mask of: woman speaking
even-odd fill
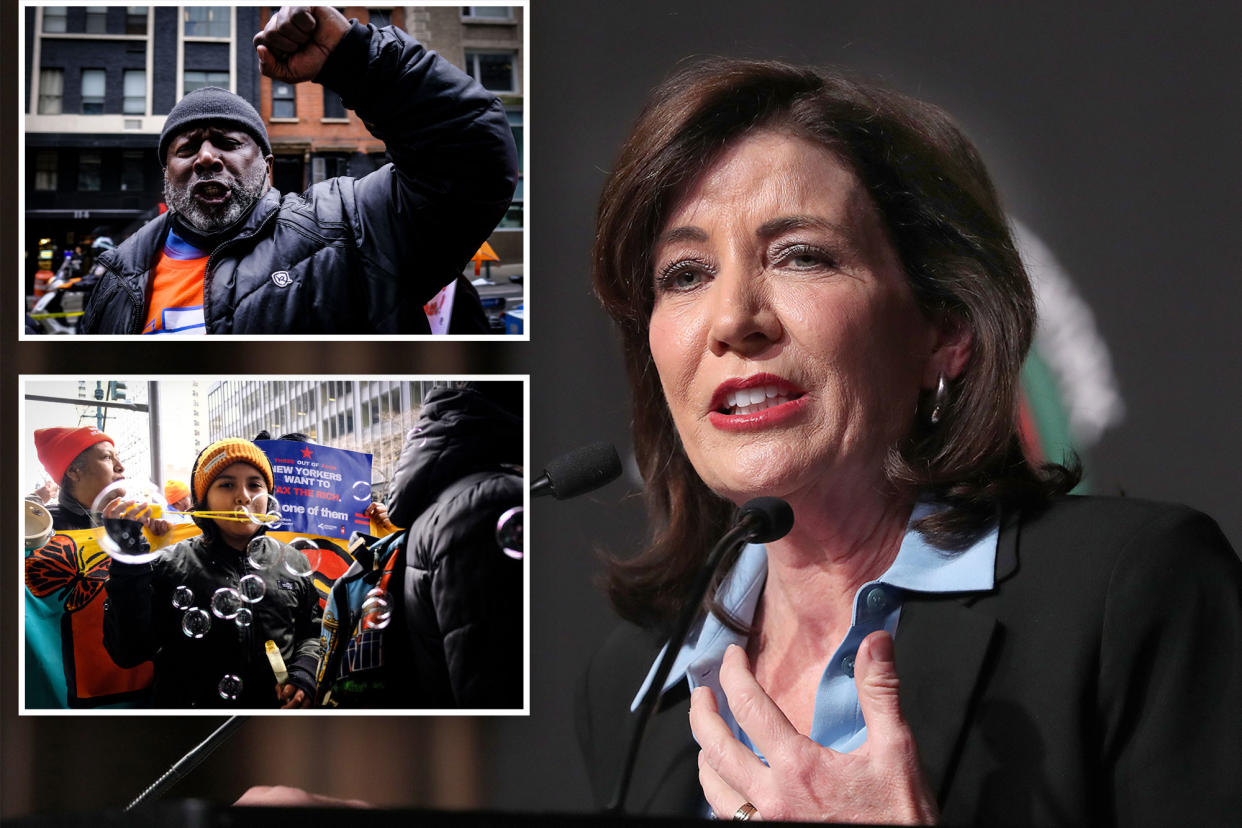
[[[746,819],[969,824],[1225,824],[1242,811],[1242,566],[1211,519],[1182,507],[1122,499],[1070,497],[1077,470],[1030,463],[1018,435],[1018,376],[1036,322],[1032,291],[992,184],[972,144],[940,109],[838,74],[777,63],[711,60],[687,68],[655,90],[602,193],[594,255],[595,290],[620,328],[632,391],[635,448],[655,529],[649,547],[635,557],[610,563],[607,589],[625,624],[594,657],[579,697],[577,725],[597,798],[605,801],[617,780],[635,706],[705,555],[743,502],[760,495],[781,497],[794,508],[794,528],[780,541],[746,547],[726,564],[664,685],[628,799],[632,810]]]

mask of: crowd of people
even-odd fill
[[[103,585],[102,641],[118,673],[151,663],[150,683],[129,701],[156,708],[308,708],[313,706],[440,709],[520,709],[523,705],[523,564],[497,526],[523,503],[522,383],[481,382],[435,388],[425,397],[418,422],[403,449],[387,504],[371,503],[362,514],[371,519],[371,532],[355,534],[345,551],[355,562],[344,574],[316,566],[315,556],[334,545],[330,539],[290,538],[275,530],[280,520],[272,461],[254,441],[232,436],[206,445],[193,463],[189,481],[168,480],[163,483],[164,502],[137,497],[111,436],[93,427],[38,428],[33,437],[40,462],[59,490],[48,506],[56,536],[27,555],[27,586],[60,533],[91,529],[108,557],[99,556],[90,577]],[[46,486],[31,498],[51,497]]]

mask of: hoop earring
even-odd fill
[[[943,373],[939,375],[938,384],[933,399],[933,406],[929,416],[930,425],[937,425],[941,421],[948,399],[947,383]]]

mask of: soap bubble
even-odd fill
[[[145,552],[136,551],[141,542],[141,530],[133,522],[144,518],[155,519],[163,518],[167,505],[162,492],[162,488],[151,482],[132,479],[113,481],[99,493],[91,504],[91,513],[105,524],[105,532],[99,536],[99,546],[112,558],[123,563],[138,564],[150,562],[162,556],[162,550],[150,548]],[[115,501],[121,501],[127,504],[116,514],[109,514],[105,520],[103,512]]]
[[[318,547],[312,544],[308,546],[295,546],[291,544],[283,550],[282,563],[285,570],[292,575],[300,577],[308,577],[313,573],[319,564],[321,551]]]
[[[519,506],[508,510],[501,515],[498,521],[496,531],[496,541],[506,555],[515,559],[520,559],[524,557],[523,545],[524,523],[524,508]]]
[[[216,590],[213,595],[211,603],[212,613],[221,619],[231,619],[235,617],[242,604],[242,599],[238,590],[228,587],[223,587]]]
[[[239,697],[242,691],[243,684],[241,679],[237,675],[227,674],[220,681],[217,688],[220,698],[229,701],[236,701]]]
[[[370,482],[360,480],[354,483],[351,491],[354,499],[360,502],[369,503],[372,489]]]
[[[194,595],[192,589],[185,585],[180,585],[174,589],[172,596],[172,603],[173,607],[179,610],[188,610],[194,603]]]
[[[241,599],[247,603],[256,603],[264,597],[266,589],[265,583],[261,577],[253,573],[244,576],[239,580],[238,589]]]
[[[184,634],[188,637],[195,639],[202,639],[211,627],[210,617],[206,611],[200,608],[192,607],[183,615],[181,626]]]
[[[258,536],[249,541],[247,548],[247,559],[250,566],[257,570],[265,570],[270,569],[278,563],[282,554],[282,545],[274,539],[266,536]]]
[[[378,630],[386,628],[391,618],[391,600],[388,592],[380,587],[376,587],[369,591],[364,598],[361,608],[361,614],[360,625],[362,630]]]
[[[242,507],[251,522],[269,529],[278,529],[284,522],[284,516],[277,498],[273,495],[268,494],[262,497],[256,497],[249,507]]]
[[[240,607],[237,613],[233,620],[237,626],[242,628],[250,626],[253,620],[253,613],[248,607]]]

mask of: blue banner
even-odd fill
[[[371,502],[371,469],[372,455],[315,444],[280,440],[268,440],[255,443],[268,457],[274,472],[274,492],[285,520],[279,530],[317,535],[345,540],[355,531],[370,532],[370,522],[363,512]]]

